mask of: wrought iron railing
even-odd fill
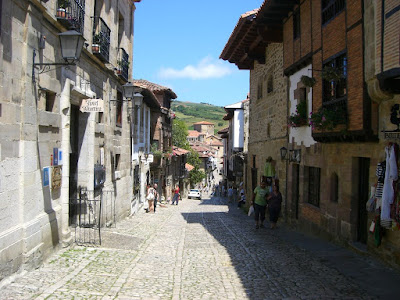
[[[57,0],[57,9],[56,16],[58,21],[62,23],[65,27],[69,29],[73,29],[83,34],[84,25],[85,7],[85,0]]]
[[[92,52],[100,59],[104,62],[109,62],[110,43],[110,39],[111,31],[103,19],[99,17],[94,17],[93,37],[92,46]]]
[[[117,60],[118,68],[117,72],[120,77],[126,81],[128,81],[129,73],[129,64],[130,64],[129,60],[129,56],[126,51],[122,48],[120,48],[118,62]]]
[[[69,205],[70,213],[70,225],[75,228],[75,242],[79,244],[101,244],[101,227],[111,227],[116,225],[116,213],[115,200],[113,191],[89,191],[85,188],[79,187],[78,191],[79,191],[78,195],[76,199],[70,199]]]

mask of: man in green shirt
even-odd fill
[[[264,227],[263,223],[265,219],[265,214],[267,202],[267,198],[269,190],[266,186],[266,182],[265,181],[261,181],[260,186],[257,186],[254,190],[252,202],[253,207],[254,205],[254,211],[256,224],[256,228],[257,230],[260,226]]]

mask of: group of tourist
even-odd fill
[[[148,183],[146,193],[146,200],[148,205],[145,205],[145,208],[146,212],[150,213],[154,213],[156,212],[157,204],[159,200],[159,194],[157,191],[157,184],[152,185]],[[180,190],[178,184],[173,190],[173,195],[171,205],[178,205],[178,203],[180,199]]]
[[[255,188],[253,194],[252,203],[254,210],[254,215],[256,223],[256,229],[264,227],[264,223],[266,211],[267,207],[268,208],[270,224],[270,229],[275,229],[280,214],[282,201],[282,196],[279,190],[279,185],[276,183],[272,185],[272,192],[270,186],[267,186],[267,181],[262,179],[260,185]]]

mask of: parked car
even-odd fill
[[[194,198],[201,200],[201,194],[200,190],[196,189],[191,189],[188,194],[188,197],[189,199]]]

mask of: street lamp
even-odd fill
[[[124,97],[131,100],[132,99],[133,99],[135,91],[135,87],[134,86],[131,82],[127,82],[126,84],[122,86],[123,90]]]
[[[139,93],[135,92],[135,86],[130,82],[129,82],[122,86],[123,92],[123,97],[127,99],[125,100],[111,99],[108,101],[129,101],[134,100],[134,105],[141,105],[142,102],[144,97]]]
[[[32,82],[35,82],[35,70],[37,66],[41,66],[44,68],[38,72],[39,74],[50,71],[50,66],[74,65],[77,60],[79,60],[81,53],[85,40],[82,35],[82,34],[74,30],[71,30],[58,34],[60,40],[61,52],[64,62],[56,63],[35,63],[36,51],[34,48],[33,52],[32,77]]]

